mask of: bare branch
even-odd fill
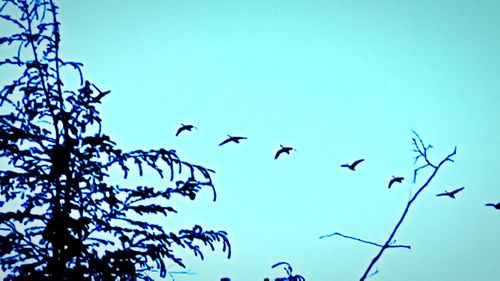
[[[426,146],[420,137],[417,133],[413,131],[419,142],[413,137],[413,144],[415,148],[418,155],[417,155],[416,159],[422,158],[427,163],[422,166],[414,170],[414,181],[419,170],[421,170],[428,167],[432,168],[432,172],[425,182],[411,198],[408,202],[405,208],[401,217],[394,228],[386,241],[382,246],[380,250],[370,263],[364,273],[360,279],[360,281],[364,280],[369,276],[372,269],[387,248],[391,248],[391,242],[394,238],[399,228],[406,217],[412,204],[413,204],[420,194],[429,184],[437,173],[438,171],[445,162],[453,162],[452,158],[456,153],[456,146],[453,152],[449,154],[436,165],[432,164],[428,158],[427,152],[432,146],[430,145]]]
[[[416,181],[417,175],[420,170],[425,168],[429,166],[429,164],[425,164],[425,165],[419,167],[415,169],[414,168],[414,172],[413,183],[417,182]]]
[[[168,271],[168,275],[169,275],[172,281],[175,281],[174,275],[195,275],[198,273],[193,272],[190,268],[189,270],[183,271]]]
[[[342,237],[345,238],[353,240],[367,244],[373,245],[379,247],[383,247],[385,246],[374,242],[373,242],[358,238],[342,234],[338,232],[333,232],[335,233],[320,236],[319,239],[327,238],[330,237],[335,236],[337,235]],[[411,246],[405,245],[389,245],[386,247],[391,248],[402,248],[411,249]]]

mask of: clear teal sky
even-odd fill
[[[113,90],[102,108],[105,130],[126,149],[167,147],[177,150],[182,158],[213,168],[218,200],[213,203],[208,189],[194,202],[174,201],[180,213],[167,222],[174,228],[196,224],[228,231],[233,248],[232,260],[224,260],[224,254],[206,252],[206,260],[202,262],[184,255],[195,275],[178,276],[176,280],[217,280],[225,275],[239,281],[261,280],[283,273],[269,267],[284,259],[309,281],[358,280],[378,248],[341,238],[317,239],[321,235],[336,231],[383,243],[399,217],[410,194],[418,188],[409,180],[389,191],[386,184],[392,175],[412,176],[411,129],[418,131],[424,139],[434,145],[431,158],[438,160],[458,146],[457,162],[445,166],[414,206],[396,238],[399,243],[412,245],[412,250],[390,250],[380,259],[379,273],[370,280],[389,281],[458,280],[495,281],[500,277],[500,212],[483,205],[500,201],[500,39],[500,2],[495,0],[475,1],[278,1],[103,1],[64,1],[61,10],[64,57],[84,62],[87,78],[103,88]],[[249,139],[238,145],[216,146],[228,134],[243,135]],[[297,152],[276,161],[272,158],[280,144],[297,147]],[[437,193],[465,185],[457,200],[435,197]],[[199,129],[176,138],[174,134],[180,122],[195,124]],[[359,158],[367,159],[354,174],[338,166]],[[153,175],[143,182],[159,182]]]

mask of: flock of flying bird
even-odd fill
[[[231,142],[238,143],[242,140],[247,139],[246,137],[236,136],[227,135],[227,138],[218,145],[221,146]],[[463,190],[464,190],[464,186],[449,192],[445,190],[445,192],[437,194],[438,197],[443,196],[447,196],[453,199],[455,199],[456,194]],[[183,131],[190,131],[193,129],[198,129],[194,125],[186,124],[181,124],[181,126],[176,132],[175,136],[179,136]],[[283,153],[290,154],[290,151],[295,150],[293,147],[286,147],[280,144],[280,149],[276,153],[274,159],[278,159],[279,156]],[[342,164],[341,167],[344,167],[354,171],[357,165],[364,161],[364,159],[360,159],[355,161],[351,164]],[[405,178],[400,176],[396,177],[394,175],[389,182],[388,187],[390,189],[394,183],[402,183]],[[496,203],[489,203],[485,206],[490,206],[496,209],[500,210],[500,202]]]
[[[226,139],[219,144],[219,146],[226,144],[231,142],[238,143],[242,140],[247,139],[246,137],[236,136],[227,135],[227,139]],[[279,156],[283,153],[290,154],[290,151],[295,150],[293,147],[285,147],[282,145],[280,145],[280,149],[276,152],[275,157],[274,159],[278,159]],[[181,123],[181,127],[177,130],[176,135],[177,137],[182,132],[186,130],[190,131],[193,129],[198,129],[193,125],[188,124],[186,125]]]

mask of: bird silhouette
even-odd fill
[[[355,167],[360,163],[364,161],[364,159],[361,159],[357,160],[351,164],[345,164],[341,165],[341,167],[345,167],[351,169],[349,170],[355,171]]]
[[[290,154],[291,149],[292,150],[296,150],[294,148],[290,147],[285,147],[282,145],[279,146],[281,147],[276,153],[274,159],[278,159],[279,156],[283,153]]]
[[[500,210],[500,202],[496,203],[497,204],[493,203],[488,203],[484,205],[486,206],[491,206],[495,208],[496,209]]]
[[[449,196],[451,198],[455,199],[455,196],[456,194],[464,189],[464,187],[460,187],[462,188],[459,188],[450,192],[447,192],[445,189],[445,192],[435,195],[437,196]]]
[[[176,135],[177,136],[182,132],[186,130],[189,131],[191,131],[193,128],[198,129],[195,126],[191,125],[186,125],[181,123],[181,127],[177,130]]]
[[[390,189],[391,187],[395,182],[402,183],[402,182],[404,179],[404,177],[396,177],[392,176],[394,177],[390,180],[388,187]]]
[[[221,146],[227,143],[232,142],[238,143],[241,141],[239,140],[248,139],[245,137],[234,136],[226,135],[229,137],[218,145]]]

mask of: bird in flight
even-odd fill
[[[355,167],[360,163],[364,161],[364,159],[361,159],[357,160],[351,164],[345,164],[341,165],[341,167],[345,167],[351,169],[349,170],[355,171]]]
[[[218,145],[221,146],[227,143],[232,142],[238,143],[241,141],[239,140],[248,139],[245,137],[234,136],[226,135],[229,137]]]
[[[490,203],[484,205],[486,206],[491,206],[495,208],[496,209],[500,210],[500,202],[496,203],[496,204],[494,203]]]
[[[390,189],[391,187],[395,182],[402,183],[402,182],[404,179],[404,177],[396,177],[392,176],[394,177],[390,180],[388,187]]]
[[[296,150],[294,148],[290,147],[285,147],[282,145],[279,146],[281,147],[276,153],[274,159],[278,159],[279,156],[283,153],[290,154],[291,149],[292,150]]]
[[[456,194],[464,189],[464,187],[460,187],[462,188],[459,188],[455,190],[448,192],[445,190],[445,192],[435,195],[437,196],[449,196],[451,198],[455,199],[455,196]]]
[[[191,125],[186,125],[181,123],[181,127],[177,130],[176,135],[177,136],[182,132],[186,130],[189,131],[191,131],[194,127],[194,129],[198,129],[195,126]]]

